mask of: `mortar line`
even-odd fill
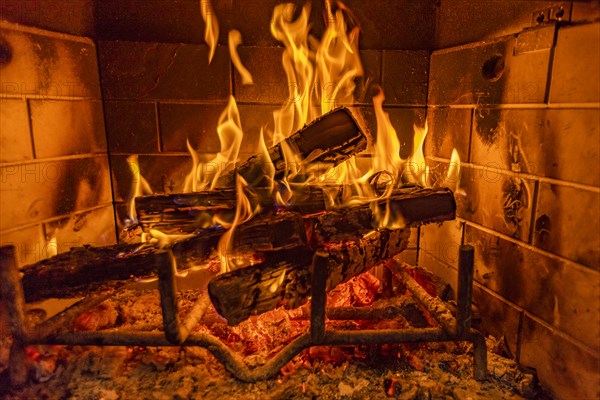
[[[31,149],[32,153],[32,159],[35,160],[37,159],[33,130],[33,121],[30,102],[27,98],[27,100],[25,100],[26,106],[26,110],[28,118],[28,128],[30,140]]]
[[[600,193],[600,187],[561,180],[560,179],[552,178],[507,170],[496,166],[486,166],[470,163],[465,163],[461,162],[461,167],[467,167],[479,170],[487,170],[504,175],[507,175],[512,177],[537,181],[550,184],[578,189],[595,193]],[[427,156],[426,158],[437,162],[448,163],[451,161],[445,158],[434,156]]]
[[[600,272],[590,267],[578,263],[563,256],[558,255],[534,246],[530,244],[513,238],[505,234],[501,233],[477,223],[465,219],[461,217],[456,217],[456,220],[463,222],[467,225],[471,226],[491,235],[495,236],[522,247],[533,252],[560,262],[567,264],[567,265],[585,273],[589,273],[600,277]]]
[[[97,152],[95,153],[76,154],[70,155],[53,157],[43,158],[37,158],[30,160],[25,160],[12,162],[0,163],[0,168],[33,164],[42,163],[59,162],[61,161],[78,160],[90,158],[107,157],[108,153],[104,152]]]
[[[535,181],[534,191],[532,201],[532,207],[530,219],[530,227],[528,236],[528,243],[533,245],[534,234],[535,230],[535,222],[538,204],[539,195],[540,189],[540,181]]]
[[[70,216],[95,211],[99,209],[105,208],[113,205],[113,201],[110,201],[80,210],[76,210],[66,214],[62,214],[57,216],[53,216],[40,220],[41,221],[30,222],[2,230],[0,230],[0,235],[8,234],[39,225],[41,225],[42,233],[44,233],[43,225],[47,223],[55,222]]]

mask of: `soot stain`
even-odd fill
[[[500,110],[496,110],[480,108],[475,111],[476,134],[477,134],[485,145],[490,146],[496,143],[501,134],[500,131],[500,125],[502,121],[502,115]]]
[[[521,179],[515,178],[507,179],[503,182],[503,201],[502,205],[505,223],[512,229],[511,235],[517,239],[521,239],[521,222],[523,218],[521,211],[523,209],[527,209],[529,205],[529,198],[528,191],[526,187],[526,182]]]

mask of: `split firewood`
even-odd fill
[[[318,164],[334,166],[344,161],[350,157],[366,149],[368,140],[349,110],[344,107],[340,107],[320,117],[268,150],[270,160],[266,160],[262,154],[253,156],[239,166],[220,177],[217,182],[217,187],[234,187],[237,173],[252,185],[256,185],[268,175],[268,168],[274,168],[276,179],[281,179],[286,169],[286,160],[284,154],[286,146],[294,154],[298,155],[303,165]]]

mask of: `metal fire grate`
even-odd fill
[[[473,343],[473,373],[476,380],[484,380],[487,374],[487,352],[485,340],[481,333],[471,328],[471,308],[472,298],[474,250],[472,246],[460,246],[459,255],[458,288],[456,318],[452,315],[446,304],[438,298],[430,295],[396,262],[386,263],[383,279],[384,291],[391,292],[393,277],[402,282],[406,287],[439,324],[438,328],[383,329],[357,330],[353,331],[327,330],[325,325],[326,313],[326,269],[328,254],[322,250],[316,253],[311,267],[312,279],[310,330],[292,341],[265,364],[256,368],[249,368],[240,355],[234,352],[216,337],[208,333],[196,333],[192,330],[201,320],[209,305],[210,301],[206,293],[199,298],[183,322],[179,320],[174,269],[168,254],[158,258],[157,265],[164,328],[164,332],[148,332],[113,329],[91,332],[65,332],[66,326],[82,313],[110,298],[125,287],[94,293],[39,325],[32,331],[27,328],[24,295],[13,245],[0,248],[0,293],[8,306],[8,315],[13,341],[10,356],[9,376],[13,385],[23,385],[27,379],[24,346],[35,344],[115,346],[203,346],[217,358],[231,374],[242,381],[251,382],[272,378],[290,361],[303,350],[312,346],[333,345],[393,344],[407,342],[427,342],[468,341]],[[351,308],[345,315],[351,320],[355,313]],[[336,309],[329,309],[327,314],[335,314]],[[384,312],[387,310],[373,310],[373,312]]]

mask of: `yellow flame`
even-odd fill
[[[383,171],[389,172],[392,176],[397,177],[403,165],[403,161],[400,156],[400,142],[396,131],[391,123],[388,113],[383,110],[383,104],[385,97],[383,90],[380,90],[378,94],[373,97],[373,102],[376,119],[377,133],[372,165],[371,173]]]
[[[242,77],[242,81],[243,85],[248,85],[253,84],[253,80],[252,76],[242,63],[238,53],[237,48],[242,42],[242,37],[240,32],[236,30],[230,30],[228,37],[228,45],[229,49],[230,57],[234,66]]]
[[[195,236],[192,234],[186,234],[188,235],[180,234],[166,234],[158,230],[154,229],[150,229],[148,233],[145,237],[146,242],[153,245],[158,248],[165,248],[170,246],[174,243],[178,241],[186,239]]]
[[[355,78],[363,75],[363,70],[358,48],[359,28],[355,27],[348,33],[343,11],[347,9],[342,5],[334,14],[331,9],[331,1],[326,1],[328,25],[321,42],[316,52],[317,76],[321,109],[321,113],[326,113],[341,104],[352,104],[354,99]]]
[[[460,157],[455,147],[452,152],[449,168],[447,174],[445,181],[446,186],[456,191],[459,189],[460,173]]]
[[[286,137],[317,116],[309,115],[311,107],[311,98],[310,93],[314,78],[314,67],[311,61],[313,54],[309,48],[308,40],[310,28],[309,19],[311,7],[308,2],[304,5],[298,18],[294,21],[290,21],[290,17],[295,9],[295,5],[287,3],[275,6],[271,22],[271,33],[275,39],[282,42],[285,48],[282,57],[282,64],[287,77],[288,89],[288,98],[281,108],[273,114],[275,121],[275,139]]]
[[[151,194],[153,193],[147,181],[141,174],[139,164],[138,155],[132,155],[127,158],[128,165],[132,174],[132,184],[128,201],[128,221],[126,221],[126,225],[130,225],[137,222],[137,215],[135,207],[135,198],[145,194]]]
[[[219,26],[217,18],[210,0],[201,0],[200,3],[202,17],[205,23],[205,33],[204,38],[210,49],[208,61],[209,63],[212,61],[216,48],[218,40],[219,34]]]
[[[192,158],[192,168],[190,172],[186,177],[184,184],[184,192],[192,192],[204,190],[214,189],[216,183],[222,172],[233,166],[237,160],[243,135],[239,113],[234,96],[230,96],[228,105],[219,118],[217,131],[220,141],[221,151],[211,160],[204,163],[199,161],[199,156],[191,147],[188,141],[188,150]]]
[[[423,128],[414,125],[413,151],[411,156],[406,164],[405,171],[405,176],[409,182],[420,184],[424,186],[428,186],[429,168],[426,164],[423,149],[428,130],[427,121]]]
[[[248,186],[247,182],[239,175],[237,175],[236,184],[236,193],[237,197],[236,204],[236,210],[234,218],[230,223],[217,218],[217,222],[227,229],[227,230],[220,238],[217,248],[221,263],[221,273],[225,273],[236,267],[233,261],[234,257],[230,257],[230,251],[235,230],[238,226],[250,220],[255,213],[259,211],[258,207],[253,211],[252,206],[245,192],[245,190]]]
[[[267,147],[264,138],[263,128],[262,127],[259,136],[259,143],[258,148],[261,155],[261,160],[263,167],[263,171],[268,183],[267,188],[272,192],[275,187],[275,167],[272,161]]]

